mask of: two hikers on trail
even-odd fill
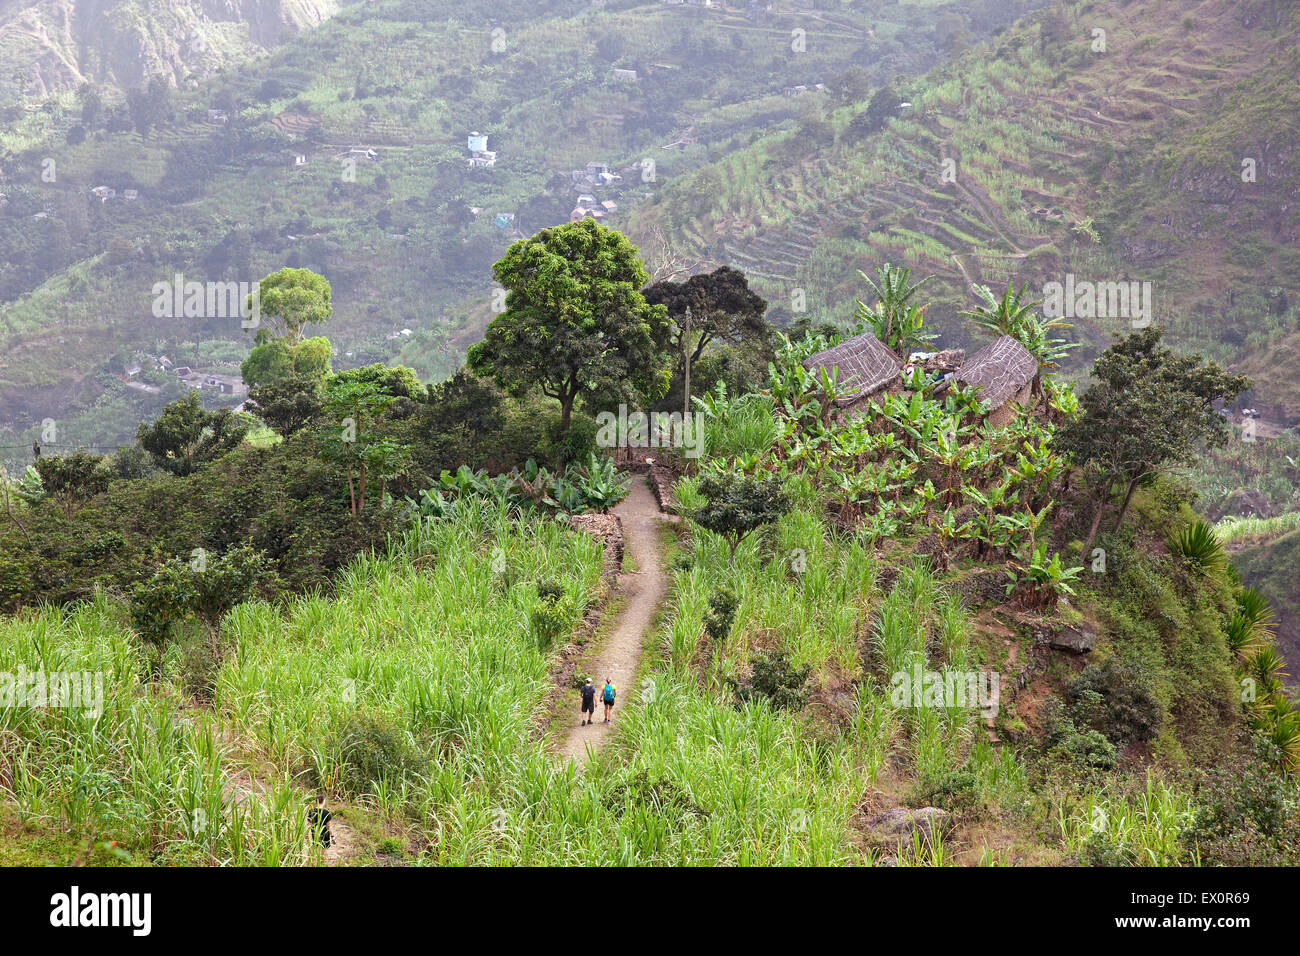
[[[594,723],[596,689],[591,678],[587,678],[585,683],[581,688],[581,705],[582,725]],[[616,696],[616,689],[612,681],[607,678],[601,692],[601,699],[604,706],[604,723],[610,723]]]

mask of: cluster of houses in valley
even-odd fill
[[[156,370],[174,373],[180,384],[196,390],[237,397],[247,396],[248,389],[239,374],[229,374],[207,371],[199,371],[188,366],[177,366],[167,355],[147,356],[144,361],[151,363]],[[128,363],[121,373],[115,374],[128,388],[149,394],[158,394],[162,388],[147,383],[139,378],[143,368],[143,361],[137,360]]]
[[[920,369],[927,382],[935,385],[934,394],[939,395],[954,384],[964,388],[978,388],[977,396],[991,407],[986,420],[992,427],[1006,425],[1014,419],[1017,406],[1030,407],[1033,384],[1039,368],[1036,358],[1012,336],[1003,336],[986,345],[967,358],[964,349],[911,353],[906,363],[868,331],[804,359],[802,365],[816,376],[822,370],[838,370],[837,387],[843,391],[834,401],[837,412],[845,416],[865,413],[873,398],[880,402],[885,394],[901,392],[909,386],[916,369]]]
[[[614,200],[598,200],[598,193],[605,188],[623,181],[622,173],[612,171],[607,163],[597,161],[587,162],[585,169],[570,171],[572,189],[577,193],[575,205],[569,216],[569,221],[574,222],[587,218],[591,218],[601,221],[616,211],[618,207]]]

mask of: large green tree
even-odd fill
[[[222,456],[242,442],[248,428],[228,409],[209,411],[202,409],[197,391],[190,391],[186,396],[165,406],[162,413],[154,423],[140,423],[136,439],[158,467],[182,477],[191,474],[204,464]]]
[[[332,345],[326,337],[316,337],[296,342],[284,337],[263,340],[253,347],[241,366],[241,377],[249,387],[278,384],[296,378],[309,379],[319,384],[331,370]]]
[[[1114,528],[1119,531],[1137,486],[1145,479],[1170,466],[1189,463],[1205,444],[1223,445],[1230,428],[1213,405],[1218,400],[1229,402],[1251,385],[1246,377],[1230,374],[1213,362],[1202,363],[1200,355],[1181,355],[1160,343],[1163,330],[1155,326],[1132,333],[1114,344],[1097,358],[1092,373],[1096,382],[1082,398],[1083,414],[1060,429],[1055,442],[1084,468],[1094,492],[1094,517],[1084,545],[1085,554],[1095,536],[1105,507],[1118,483],[1126,488]]]
[[[503,388],[520,395],[535,387],[561,403],[562,427],[568,429],[574,402],[580,396],[622,394],[652,401],[666,392],[672,365],[666,349],[669,331],[665,307],[648,304],[641,290],[649,278],[635,247],[622,235],[589,219],[544,229],[532,237],[514,243],[492,270],[506,292],[505,310],[489,324],[484,341],[470,348],[469,365],[474,371],[492,376]]]
[[[257,340],[259,344],[279,335],[287,338],[291,345],[301,341],[303,328],[309,324],[322,324],[332,316],[331,288],[328,281],[322,276],[308,269],[286,267],[261,279],[258,288],[260,301],[261,323],[258,328]]]
[[[750,290],[747,279],[742,272],[725,265],[711,272],[693,275],[683,282],[664,280],[649,286],[644,293],[646,301],[653,305],[661,304],[666,307],[668,317],[676,328],[676,338],[682,344],[686,331],[686,311],[690,309],[690,360],[693,365],[711,342],[716,341],[738,344],[745,342],[757,342],[765,345],[774,333],[764,317],[767,307],[767,300]],[[679,345],[677,365],[681,367],[685,349]]]

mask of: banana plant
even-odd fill
[[[1052,609],[1063,594],[1073,595],[1075,592],[1071,584],[1083,570],[1082,566],[1066,568],[1062,566],[1059,553],[1053,554],[1049,561],[1046,556],[1047,542],[1043,541],[1036,548],[1027,564],[1015,564],[1007,570],[1009,582],[1006,588],[1006,595],[1017,594],[1020,601],[1028,607],[1035,609]]]
[[[962,536],[963,530],[968,527],[969,522],[958,525],[954,511],[950,509],[945,509],[931,516],[930,526],[938,541],[939,547],[938,561],[941,570],[946,571],[950,570],[950,562],[953,543]]]
[[[1010,487],[1009,483],[1004,482],[990,486],[986,491],[968,483],[963,485],[963,494],[977,509],[976,515],[972,520],[973,529],[976,535],[977,549],[978,556],[983,557],[998,542],[1002,540],[1002,528],[997,521],[997,511],[1004,503]]]

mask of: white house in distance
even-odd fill
[[[471,155],[467,163],[472,167],[480,167],[487,168],[494,167],[497,156],[495,152],[487,149],[488,136],[475,131],[469,134],[467,138],[467,147]]]

